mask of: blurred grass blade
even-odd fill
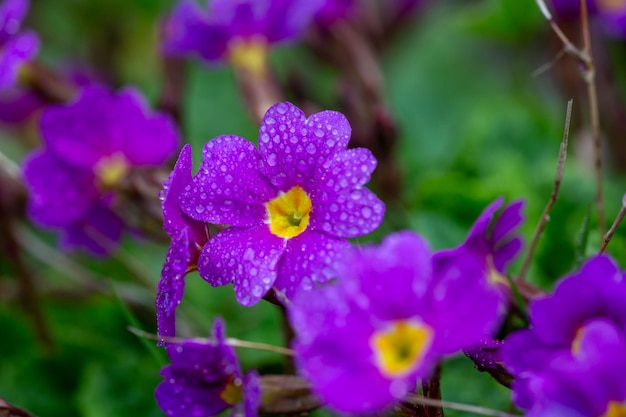
[[[129,325],[138,329],[142,329],[142,327],[138,320],[126,306],[123,301],[119,295],[115,286],[114,282],[110,282],[112,292],[121,310]],[[157,363],[162,367],[167,363],[163,354],[159,348],[155,344],[144,338],[140,337],[139,336],[139,340],[154,358]]]
[[[578,269],[582,264],[586,258],[586,252],[588,243],[591,205],[588,205],[585,216],[583,219],[583,222],[577,236],[575,243],[575,262],[574,269]]]

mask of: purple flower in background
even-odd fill
[[[490,297],[497,298],[501,302],[505,302],[505,293],[501,290],[508,282],[504,274],[507,267],[519,252],[522,246],[522,241],[518,234],[518,230],[523,220],[522,210],[524,205],[523,201],[517,201],[505,207],[497,217],[496,213],[502,205],[503,199],[499,198],[488,206],[481,214],[472,227],[464,243],[456,248],[439,252],[435,256],[435,269],[443,267],[462,252],[475,257],[482,263],[484,272],[475,285],[479,285],[491,290]]]
[[[321,0],[210,0],[205,11],[194,0],[181,0],[164,23],[164,37],[162,48],[165,54],[178,56],[194,54],[209,62],[216,62],[228,59],[235,65],[243,65],[253,70],[258,70],[263,63],[267,46],[295,38],[300,35],[312,20],[313,16],[320,6]]]
[[[579,272],[567,277],[558,284],[553,295],[536,300],[530,306],[531,329],[519,331],[508,336],[502,349],[502,356],[508,369],[516,378],[513,385],[515,402],[523,409],[530,410],[535,402],[535,385],[544,378],[555,361],[579,356],[581,340],[586,334],[590,325],[598,321],[609,322],[624,338],[626,334],[626,282],[623,274],[608,256],[600,255],[592,258],[585,263]]]
[[[338,282],[309,293],[297,295],[289,311],[290,321],[297,334],[293,345],[299,370],[312,384],[314,392],[332,408],[345,413],[364,413],[381,411],[406,395],[415,385],[416,378],[426,378],[440,359],[480,340],[491,332],[501,319],[497,303],[485,296],[484,289],[471,284],[483,273],[481,263],[474,257],[461,252],[455,255],[445,267],[435,272],[432,256],[424,240],[412,232],[405,231],[388,236],[379,247],[370,246],[345,252],[344,269],[338,274]]]
[[[175,151],[179,141],[175,126],[168,116],[149,113],[139,91],[127,88],[114,95],[103,87],[86,87],[72,104],[46,108],[41,117],[40,126],[45,148],[35,150],[27,157],[23,168],[25,181],[29,189],[28,213],[31,220],[41,226],[59,229],[61,233],[60,243],[63,248],[83,247],[96,254],[106,254],[115,247],[120,238],[123,228],[122,220],[110,209],[114,199],[112,189],[135,167],[163,164]]]
[[[255,417],[260,403],[260,391],[257,373],[252,372],[243,376],[233,348],[225,344],[224,324],[219,318],[214,321],[212,343],[190,340],[179,343],[168,343],[165,348],[172,363],[162,369],[161,376],[165,379],[155,389],[155,397],[158,405],[168,417],[206,416],[211,417],[232,407],[231,416]]]
[[[335,22],[346,19],[354,14],[357,8],[358,1],[354,0],[325,0],[315,15],[315,22],[322,27],[327,27],[332,26]]]
[[[191,149],[190,145],[185,145],[170,176],[164,184],[164,189],[161,196],[165,230],[172,239],[161,274],[156,301],[158,329],[159,336],[166,337],[175,336],[175,309],[182,300],[185,282],[184,277],[189,270],[196,267],[197,260],[201,250],[208,240],[208,231],[204,222],[195,221],[181,211],[178,204],[178,198],[182,191],[191,181],[192,166]]]
[[[39,48],[39,39],[35,33],[29,30],[19,33],[21,24],[29,8],[29,0],[5,0],[0,6],[0,92],[4,92],[14,86],[18,78],[18,72],[22,64],[33,59],[37,53]]]
[[[238,302],[247,306],[257,303],[273,286],[290,298],[300,289],[311,289],[315,283],[322,283],[333,277],[341,253],[348,245],[347,238],[365,235],[378,227],[384,215],[384,204],[370,191],[364,187],[376,165],[376,160],[368,149],[347,149],[351,128],[343,115],[332,110],[316,113],[307,119],[302,111],[290,103],[284,102],[270,108],[263,119],[257,148],[245,139],[234,136],[221,136],[208,142],[203,149],[204,161],[199,171],[179,200],[182,210],[195,220],[232,226],[210,239],[202,251],[198,265],[200,276],[214,286],[226,285],[233,282]]]
[[[606,320],[595,320],[586,324],[577,338],[576,354],[557,357],[538,375],[524,376],[528,381],[525,394],[532,399],[532,405],[526,410],[529,417],[550,417],[557,416],[580,417],[619,417],[626,414],[626,341],[622,331]]]
[[[579,19],[580,15],[580,0],[550,0],[549,2],[552,7],[551,9],[558,18],[565,19]],[[590,15],[595,15],[597,12],[597,0],[586,0],[587,8]]]

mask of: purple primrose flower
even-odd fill
[[[580,271],[564,279],[557,285],[554,294],[534,301],[530,307],[531,328],[513,333],[507,338],[501,351],[506,366],[516,379],[513,385],[515,402],[523,409],[532,410],[537,399],[537,387],[543,380],[552,378],[551,370],[558,361],[577,360],[584,362],[584,356],[580,355],[582,340],[589,333],[598,333],[595,323],[606,322],[619,333],[622,339],[626,339],[626,281],[623,274],[608,256],[600,255],[592,258],[585,263]]]
[[[302,111],[290,103],[284,102],[270,108],[263,119],[257,148],[245,139],[235,136],[221,136],[208,142],[203,149],[204,160],[199,172],[181,195],[179,202],[183,212],[196,220],[232,226],[210,239],[202,251],[198,264],[200,276],[214,286],[226,285],[233,282],[238,301],[245,306],[256,304],[273,286],[290,298],[300,289],[309,289],[332,278],[342,250],[349,246],[347,239],[367,234],[377,228],[384,216],[384,204],[370,191],[364,187],[376,165],[376,160],[368,149],[346,149],[350,136],[350,126],[342,114],[332,111],[316,113],[307,119]]]
[[[162,46],[164,54],[177,56],[194,54],[209,62],[216,62],[228,59],[235,65],[243,65],[254,70],[259,69],[263,62],[267,46],[295,38],[300,35],[312,20],[313,16],[320,6],[321,0],[210,0],[207,5],[208,10],[203,10],[194,0],[181,0],[164,23],[164,38]]]
[[[0,6],[0,92],[4,92],[14,86],[17,82],[19,70],[22,64],[33,59],[37,53],[39,48],[39,38],[33,31],[27,30],[19,33],[21,24],[29,8],[29,0],[4,0]]]
[[[497,301],[485,295],[484,287],[472,285],[483,273],[482,263],[475,257],[462,252],[457,254],[441,269],[434,271],[433,258],[424,240],[412,232],[406,231],[388,236],[379,247],[370,246],[345,252],[343,269],[336,284],[326,286],[310,293],[297,295],[289,311],[290,321],[297,334],[293,346],[298,367],[304,376],[312,383],[313,391],[332,408],[344,413],[364,413],[382,411],[414,389],[417,378],[427,378],[435,365],[442,357],[458,352],[461,348],[476,343],[491,332],[501,319]]]
[[[192,162],[190,145],[185,145],[170,176],[164,184],[164,189],[162,195],[162,206],[164,218],[164,228],[171,238],[171,244],[163,267],[156,300],[158,329],[158,335],[168,337],[175,336],[175,309],[182,300],[185,282],[184,277],[190,270],[196,267],[198,257],[202,248],[208,240],[208,231],[204,222],[195,221],[180,210],[178,203],[178,197],[185,187],[191,182]]]
[[[123,227],[122,220],[110,209],[114,199],[113,189],[134,167],[154,165],[160,165],[168,159],[177,148],[179,140],[175,126],[168,116],[149,113],[139,92],[129,87],[114,95],[104,88],[95,86],[85,88],[73,103],[47,108],[41,116],[40,127],[45,147],[34,151],[27,157],[23,168],[25,181],[29,189],[28,214],[33,221],[41,226],[59,229],[61,233],[60,244],[64,248],[83,247],[97,254],[106,254],[116,245],[120,238]]]
[[[595,320],[587,323],[578,337],[575,354],[557,357],[538,375],[528,378],[527,395],[532,398],[532,405],[528,410],[527,417],[551,417],[556,416],[579,417],[619,417],[626,414],[626,341],[622,332],[607,320]]]
[[[168,343],[165,348],[172,363],[162,369],[161,376],[165,379],[155,389],[155,397],[158,405],[168,417],[179,417],[196,416],[211,417],[232,407],[231,416],[256,417],[260,401],[260,388],[257,374],[253,372],[244,377],[242,373],[233,348],[225,344],[224,324],[219,318],[214,321],[212,343],[190,339],[180,343]]]
[[[483,286],[490,291],[491,297],[497,298],[503,304],[506,300],[506,293],[502,291],[504,287],[508,282],[504,274],[507,267],[519,252],[522,246],[522,240],[518,235],[518,230],[523,220],[522,210],[524,205],[523,201],[517,201],[505,207],[496,218],[496,213],[502,205],[502,198],[498,198],[483,211],[472,227],[464,243],[456,248],[439,252],[435,256],[435,269],[443,267],[461,253],[477,257],[483,265],[484,272],[480,279],[475,285]]]

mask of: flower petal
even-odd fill
[[[350,127],[344,116],[338,112],[328,111],[314,114],[307,120],[301,110],[289,102],[282,102],[271,107],[265,114],[259,134],[259,150],[264,160],[263,172],[277,188],[285,192],[296,185],[300,185],[305,191],[310,192],[315,189],[316,183],[314,175],[316,168],[336,153],[346,149],[350,136]]]
[[[116,249],[124,229],[124,224],[121,219],[104,204],[101,202],[97,202],[89,209],[84,217],[75,223],[73,223],[64,229],[60,237],[60,246],[66,249],[77,248],[79,247],[86,249],[96,255],[103,256],[108,255]]]
[[[28,209],[29,217],[40,225],[53,227],[66,226],[77,221],[83,217],[97,196],[95,181],[92,174],[75,168],[64,163],[46,151],[38,150],[30,154],[24,163],[23,175],[29,191]]]
[[[285,240],[277,237],[270,233],[267,224],[252,228],[244,229],[232,227],[213,236],[205,246],[200,256],[199,263],[199,270],[200,276],[214,286],[225,285],[234,281],[234,287],[237,299],[241,305],[250,306],[256,304],[267,292],[273,285],[276,279],[278,262],[285,249]]]
[[[345,250],[351,246],[346,240],[337,239],[315,231],[307,231],[289,240],[285,251],[279,263],[278,270],[278,277],[274,285],[279,290],[289,299],[293,298],[298,291],[312,289],[316,283],[324,283],[330,279],[335,277],[339,262]]]
[[[235,136],[220,136],[207,143],[203,150],[204,161],[202,167],[182,194],[179,201],[181,210],[194,219],[219,224],[227,224],[240,227],[251,226],[262,224],[267,216],[265,203],[275,197],[277,193],[264,176],[260,174],[259,169],[261,162],[260,156],[253,144],[242,138]]]

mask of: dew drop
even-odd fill
[[[268,155],[266,161],[269,166],[273,167],[277,165],[277,159],[276,154],[273,153]]]
[[[313,143],[309,143],[306,148],[306,151],[310,154],[312,155],[313,153],[314,155],[317,150],[316,147]]]

